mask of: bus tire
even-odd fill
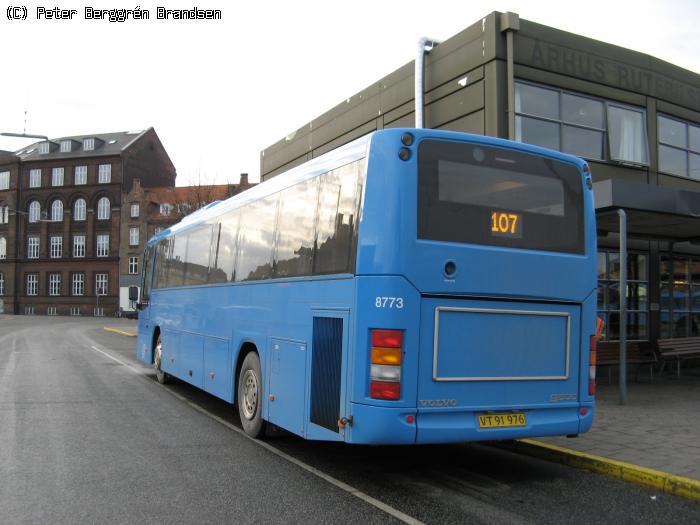
[[[256,352],[249,352],[246,356],[241,367],[238,380],[238,388],[237,397],[239,413],[242,426],[247,435],[254,438],[262,436],[265,430],[265,426],[262,417],[262,378],[260,362],[259,358]]]
[[[165,384],[169,382],[170,375],[164,372],[161,367],[162,357],[162,336],[159,334],[154,350],[154,367],[156,371],[156,377],[157,381],[161,384]]]

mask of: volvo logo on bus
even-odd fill
[[[419,400],[419,405],[422,407],[446,407],[457,406],[457,399],[431,399],[429,400]]]

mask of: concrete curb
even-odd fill
[[[493,446],[536,457],[546,460],[597,473],[696,501],[700,501],[700,481],[596,455],[577,451],[529,439],[524,439],[508,442],[492,442]]]
[[[107,332],[113,333],[124,336],[131,337],[136,337],[137,334],[109,327],[103,327],[103,330]]]

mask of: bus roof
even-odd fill
[[[375,131],[302,164],[223,201],[215,201],[186,216],[182,220],[150,238],[147,244],[151,244],[225,213],[261,199],[303,181],[317,176],[366,156],[370,142],[375,135],[388,132],[395,133],[409,132],[415,135],[421,135],[419,139],[431,137],[446,139],[468,139],[472,142],[488,145],[515,149],[575,164],[581,169],[585,164],[583,160],[572,155],[532,145],[499,138],[454,131],[437,130],[428,128],[392,128],[392,129]]]

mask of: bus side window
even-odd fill
[[[243,281],[269,279],[271,275],[272,251],[278,198],[279,194],[275,194],[245,207],[245,211],[241,218],[238,242],[238,251],[236,261],[235,282]]]
[[[314,239],[315,213],[317,206],[318,198],[319,178],[304,181],[282,191],[280,200],[280,204],[273,272],[273,277],[291,277],[311,275]]]
[[[354,263],[356,236],[356,221],[358,193],[358,176],[364,165],[363,161],[357,161],[327,173],[321,176],[321,186],[319,200],[319,212],[316,243],[316,250],[314,258],[314,274],[322,274],[354,272]]]

